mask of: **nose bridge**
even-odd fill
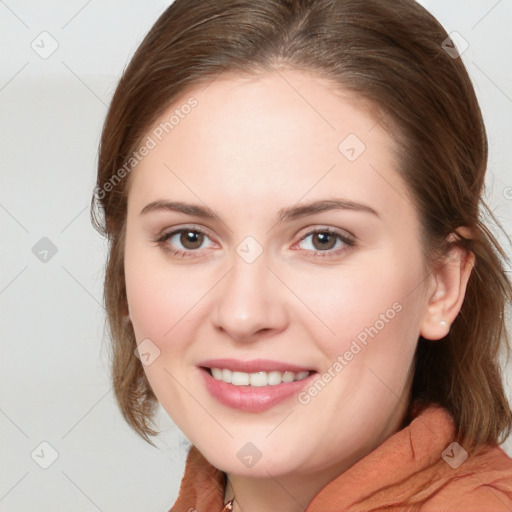
[[[274,277],[267,267],[268,263],[266,256],[262,250],[258,250],[250,239],[238,245],[231,269],[223,280],[223,285],[218,288],[215,303],[213,321],[216,326],[238,340],[251,339],[258,331],[280,330],[286,325],[287,319],[286,310],[284,306],[282,294]]]

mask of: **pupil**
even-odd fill
[[[190,249],[195,249],[201,246],[203,239],[202,241],[203,234],[191,231],[187,231],[181,233],[180,241],[185,248]]]

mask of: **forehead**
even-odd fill
[[[239,200],[242,194],[246,201],[257,201],[262,197],[274,196],[277,202],[295,202],[308,193],[308,200],[335,190],[352,199],[377,199],[393,203],[407,195],[407,190],[397,171],[392,137],[362,100],[334,86],[333,82],[308,73],[290,70],[282,70],[251,77],[220,76],[208,84],[191,89],[180,95],[147,133],[154,145],[131,175],[130,195],[136,195],[137,202],[153,200],[158,196],[180,194],[191,200],[201,192],[212,199]]]

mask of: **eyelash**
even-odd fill
[[[313,253],[313,257],[331,257],[338,256],[356,246],[355,236],[342,234],[338,231],[331,228],[317,228],[305,234],[297,243],[301,242],[311,236],[319,233],[333,235],[345,245],[340,248],[321,251],[306,251]],[[187,226],[165,233],[156,239],[155,243],[163,249],[165,253],[169,254],[174,257],[180,257],[184,258],[193,257],[199,257],[192,254],[200,250],[186,250],[174,249],[167,243],[170,238],[177,234],[185,232],[189,232],[201,234],[208,238],[208,234],[200,228],[193,226]]]

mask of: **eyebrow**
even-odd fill
[[[163,211],[173,211],[195,216],[210,219],[219,219],[218,215],[209,208],[197,205],[180,202],[158,200],[148,204],[141,210],[140,215],[144,215],[152,212]]]
[[[320,200],[301,205],[294,206],[281,209],[278,213],[278,221],[281,222],[294,220],[316,213],[332,210],[349,210],[367,213],[380,217],[376,210],[367,205],[343,199],[330,199],[328,200]],[[148,204],[141,210],[140,215],[144,215],[151,212],[164,211],[173,211],[203,218],[220,220],[219,216],[211,209],[205,206],[173,201],[158,200]]]
[[[279,212],[279,222],[293,220],[312,214],[336,209],[357,211],[372,214],[378,217],[380,217],[376,210],[367,205],[343,199],[332,199],[328,200],[323,200],[315,201],[302,205],[294,206],[282,209]]]

